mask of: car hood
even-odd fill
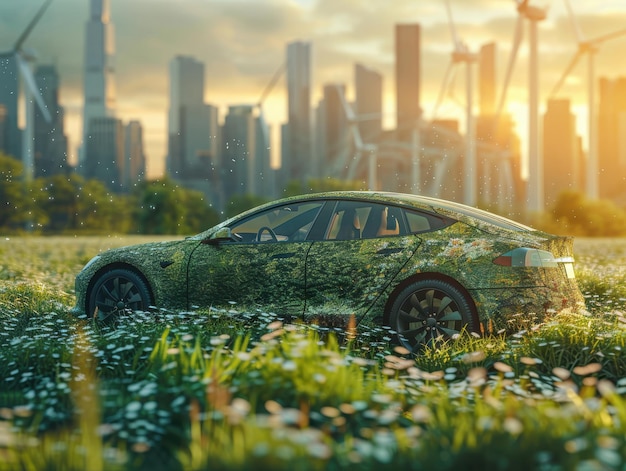
[[[91,272],[91,275],[103,266],[114,263],[123,263],[131,265],[145,272],[154,272],[163,267],[172,265],[176,263],[185,263],[189,252],[191,248],[196,246],[199,242],[188,240],[175,240],[171,241],[153,242],[133,245],[110,249],[103,252],[96,256],[83,268],[82,272]]]

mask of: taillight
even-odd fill
[[[493,263],[498,265],[512,267],[541,267],[546,268],[553,267],[557,267],[557,263],[565,260],[556,259],[553,254],[547,251],[531,248],[516,248],[500,256],[493,260]]]

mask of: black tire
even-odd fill
[[[153,302],[148,286],[144,279],[133,271],[119,268],[111,270],[100,275],[93,286],[89,296],[88,307],[88,315],[102,321],[127,313],[138,311],[147,311]]]
[[[464,329],[470,332],[477,331],[477,325],[471,307],[471,301],[457,288],[444,280],[420,280],[409,285],[399,293],[391,306],[388,323],[392,330],[396,332],[396,341],[412,352],[418,352],[423,345],[431,345],[440,339],[446,340],[459,333]]]

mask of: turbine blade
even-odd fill
[[[510,81],[514,67],[519,47],[523,37],[523,18],[520,13],[517,20],[514,35],[513,46],[509,60],[500,100],[496,114],[496,122],[497,122],[503,110]]]
[[[49,111],[38,88],[30,67],[27,62],[23,59],[19,53],[16,53],[15,56],[20,68],[22,76],[32,96],[35,100],[47,123],[52,121]]]
[[[577,40],[579,44],[585,41],[585,37],[583,35],[581,31],[569,0],[564,0],[566,7],[568,11],[568,15],[573,29]]]
[[[282,63],[276,71],[266,86],[261,95],[257,104],[258,107],[261,107],[264,101],[276,84],[284,72],[286,68],[286,64]]]
[[[13,49],[15,51],[19,51],[22,45],[30,34],[44,13],[45,11],[52,1],[53,0],[46,0],[23,32],[18,39]]]
[[[589,41],[589,43],[596,45],[615,38],[626,35],[626,29],[622,29],[605,35],[600,36]]]
[[[450,5],[449,0],[446,0],[445,3],[447,16],[452,38],[454,45],[455,50],[458,51],[462,49],[460,40],[457,34],[456,29],[454,22]]]
[[[578,61],[583,54],[583,52],[579,49],[577,53],[573,56],[564,72],[557,83],[553,88],[549,96],[552,97],[556,95],[566,79],[574,68],[578,62]]]

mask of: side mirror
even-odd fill
[[[230,228],[225,227],[220,229],[214,233],[208,238],[202,241],[203,244],[212,245],[216,246],[223,242],[227,241],[231,241],[236,240],[232,233]]]

